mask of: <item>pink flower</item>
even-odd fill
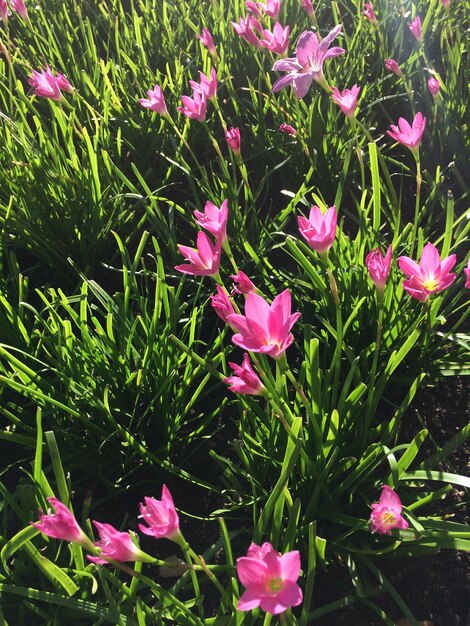
[[[53,506],[56,512],[48,514],[41,514],[40,519],[38,523],[32,523],[33,526],[49,537],[63,540],[79,544],[86,549],[93,549],[93,545],[90,539],[87,537],[78,524],[70,510],[55,497],[46,498]]]
[[[268,613],[275,615],[283,612],[290,607],[299,605],[303,600],[302,592],[297,583],[300,573],[300,555],[298,551],[291,551],[281,555],[272,548],[271,544],[267,543],[260,547],[252,544],[246,557],[237,558],[237,573],[240,580],[246,588],[237,605],[237,610],[246,611],[259,607]]]
[[[195,90],[193,93],[193,98],[185,95],[182,96],[182,107],[177,107],[177,111],[192,119],[202,122],[205,120],[207,105],[206,95],[201,90]]]
[[[0,0],[0,17],[3,21],[7,22],[8,18],[8,8],[7,1],[5,0]]]
[[[29,18],[27,10],[23,0],[10,0],[11,6],[13,11],[15,11],[20,17],[26,21],[29,21]]]
[[[337,212],[335,206],[330,207],[324,215],[318,206],[311,206],[310,213],[308,219],[302,216],[298,216],[298,224],[300,232],[310,246],[320,254],[326,253],[332,245],[335,239],[337,222]]]
[[[264,39],[260,39],[260,44],[274,53],[281,55],[285,54],[288,48],[289,40],[290,26],[283,27],[279,22],[276,22],[273,28],[272,34],[269,30],[263,30]]]
[[[242,294],[247,294],[256,291],[256,287],[253,283],[244,272],[240,271],[235,275],[230,275],[230,277],[236,284],[233,289],[233,293]]]
[[[214,276],[218,274],[220,266],[220,261],[221,239],[218,240],[215,247],[209,238],[204,232],[200,231],[197,236],[197,249],[178,244],[179,251],[188,262],[188,264],[179,265],[174,268],[182,273],[200,276],[206,276],[204,275]]]
[[[399,118],[398,122],[398,126],[391,125],[390,130],[386,132],[394,139],[414,151],[418,151],[426,125],[426,119],[419,111],[412,122],[412,126],[403,118]]]
[[[211,55],[214,56],[217,54],[214,42],[211,34],[209,30],[205,28],[203,28],[200,35],[196,35],[201,42],[208,50]]]
[[[333,87],[332,99],[341,109],[346,116],[351,119],[354,118],[355,111],[357,106],[358,95],[360,91],[360,87],[355,84],[350,90],[346,89],[341,92],[335,87]]]
[[[234,326],[238,332],[232,338],[233,343],[249,351],[264,353],[276,358],[283,354],[293,341],[294,337],[289,331],[300,316],[299,312],[291,314],[291,295],[287,288],[274,299],[270,306],[264,298],[254,293],[248,293],[245,302],[245,315],[236,314],[228,316],[228,322]]]
[[[162,493],[162,499],[158,500],[152,497],[144,497],[145,503],[140,503],[139,506],[141,515],[140,516],[148,526],[142,524],[138,524],[139,530],[144,534],[158,538],[167,538],[173,540],[180,536],[179,525],[179,517],[176,511],[172,497],[167,487],[163,484]]]
[[[466,288],[470,289],[470,258],[468,262],[466,268],[464,268],[464,272],[466,276],[466,280],[465,285]]]
[[[389,274],[392,260],[392,246],[389,246],[386,253],[385,258],[382,254],[379,248],[374,249],[367,255],[365,260],[367,269],[372,280],[377,288],[382,291],[384,290],[385,284]]]
[[[193,81],[189,81],[192,88],[193,92],[198,91],[202,92],[208,100],[212,100],[216,96],[217,88],[217,77],[216,72],[213,67],[210,72],[210,77],[206,76],[203,72],[199,72],[200,76],[200,83]]]
[[[403,74],[398,64],[395,60],[390,58],[391,59],[385,59],[385,62],[384,62],[386,69],[392,72],[401,77],[403,76]]]
[[[251,395],[263,395],[265,388],[258,376],[251,366],[250,359],[248,353],[244,353],[244,359],[241,366],[229,361],[230,368],[231,366],[236,375],[224,378],[224,383],[228,385],[231,391],[237,393]]]
[[[262,47],[256,35],[253,30],[254,27],[257,31],[262,30],[258,22],[250,16],[248,15],[244,21],[240,16],[239,23],[231,22],[232,25],[236,33],[244,40],[258,48]]]
[[[427,82],[428,88],[430,92],[434,98],[438,95],[440,88],[440,84],[439,80],[432,76],[430,76]]]
[[[272,92],[276,92],[292,84],[296,97],[300,99],[306,95],[313,80],[324,84],[323,65],[325,60],[343,54],[345,49],[334,47],[329,50],[328,47],[341,31],[341,25],[337,25],[320,43],[316,34],[311,31],[305,31],[301,34],[296,47],[296,56],[276,61],[272,69],[276,71],[283,71],[288,73],[276,81],[272,88]]]
[[[228,316],[236,313],[228,295],[224,288],[219,285],[216,286],[217,294],[210,296],[212,306],[219,317],[226,323],[228,323]]]
[[[369,21],[373,23],[377,23],[377,18],[373,9],[373,7],[371,3],[364,3],[363,13],[364,15]]]
[[[310,18],[313,18],[315,14],[312,3],[312,0],[301,0],[301,6],[306,12]]]
[[[162,89],[159,85],[155,85],[154,88],[147,91],[148,99],[140,98],[139,102],[143,107],[148,108],[153,111],[155,111],[161,115],[167,115],[168,113],[165,100]]]
[[[204,207],[204,212],[194,211],[194,215],[196,219],[197,224],[207,231],[215,236],[217,240],[221,240],[221,244],[225,242],[227,238],[226,230],[228,218],[228,200],[225,199],[219,208],[215,206],[212,202],[207,201]]]
[[[280,0],[267,0],[266,4],[259,3],[260,8],[264,11],[265,15],[274,19],[278,18],[280,10]]]
[[[422,26],[420,17],[418,14],[409,24],[409,28],[411,32],[419,44],[421,42],[422,38]]]
[[[370,517],[371,529],[371,533],[386,534],[391,534],[391,529],[407,529],[409,525],[407,521],[401,516],[402,506],[400,498],[392,488],[387,485],[383,485],[381,495],[378,503],[371,504],[372,512]]]
[[[229,147],[236,156],[240,156],[241,141],[240,136],[240,132],[239,128],[232,127],[227,130],[225,134],[227,143]]]
[[[297,131],[290,125],[286,123],[282,123],[279,127],[279,131],[290,135],[294,137],[295,136],[297,135]]]
[[[435,246],[429,242],[423,249],[421,255],[419,265],[413,260],[405,256],[399,257],[398,262],[400,268],[407,277],[403,282],[403,287],[412,297],[421,301],[425,302],[431,294],[442,291],[451,285],[456,278],[455,274],[450,272],[456,262],[456,255],[452,254],[441,261],[439,253]]]
[[[104,557],[120,562],[147,560],[142,552],[133,542],[128,532],[120,532],[111,525],[94,521],[92,522],[97,529],[100,536],[100,541],[95,542],[95,547],[101,548],[100,557],[87,556],[88,559],[96,564],[107,564],[108,562]]]
[[[62,90],[73,93],[74,89],[64,75],[58,73],[55,77],[50,67],[47,64],[46,69],[39,72],[33,70],[28,82],[34,88],[34,95],[41,97],[45,97],[57,101],[63,100]]]
[[[246,9],[253,15],[260,19],[263,17],[258,3],[251,0],[246,0],[245,5]]]

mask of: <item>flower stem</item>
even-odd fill
[[[411,243],[410,256],[413,256],[414,249],[416,241],[416,237],[418,225],[420,204],[420,200],[421,186],[422,181],[420,159],[419,150],[413,151],[416,162],[416,196],[414,218],[411,239]]]

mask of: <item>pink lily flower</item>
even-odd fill
[[[200,35],[197,35],[197,37],[200,41],[207,49],[212,56],[216,56],[217,54],[214,42],[211,34],[209,30],[205,28],[203,28]]]
[[[294,339],[293,335],[289,332],[300,316],[299,311],[291,315],[291,295],[287,288],[274,299],[270,306],[263,297],[254,293],[248,293],[245,302],[245,315],[235,314],[228,316],[228,322],[235,327],[238,332],[232,338],[233,343],[249,351],[265,353],[275,358],[280,357],[292,343]]]
[[[247,556],[237,559],[237,573],[240,580],[246,588],[237,605],[237,609],[241,611],[248,611],[258,607],[270,614],[274,615],[284,612],[290,607],[299,605],[303,600],[302,592],[297,583],[300,573],[300,555],[298,551],[291,551],[282,555],[274,550],[271,544],[266,542],[263,546],[251,545]]]
[[[227,143],[232,152],[237,156],[239,156],[241,151],[241,143],[240,132],[239,128],[228,128],[225,134]]]
[[[229,362],[229,366],[234,370],[235,375],[225,378],[223,382],[229,386],[229,390],[236,393],[251,395],[263,395],[265,391],[265,388],[258,376],[251,366],[249,355],[245,351],[242,365],[240,366],[233,362]]]
[[[440,83],[438,79],[437,80],[434,76],[430,76],[427,82],[428,88],[434,99],[438,95],[440,88]]]
[[[367,3],[364,3],[363,13],[366,18],[372,23],[377,23],[377,18],[373,9],[373,5],[370,3],[365,2]]]
[[[287,134],[292,136],[293,137],[297,135],[297,131],[290,125],[286,123],[282,123],[279,127],[279,131]]]
[[[10,0],[11,6],[13,11],[15,11],[20,17],[26,21],[29,21],[29,16],[25,5],[23,0]]]
[[[111,525],[94,521],[92,522],[97,529],[100,536],[100,541],[95,542],[94,546],[101,550],[100,555],[96,557],[87,555],[87,559],[96,564],[108,564],[110,559],[120,562],[133,561],[148,561],[148,557],[134,544],[128,532],[120,532]]]
[[[305,239],[309,245],[321,255],[326,253],[332,245],[335,239],[337,223],[337,212],[335,206],[330,207],[324,215],[318,206],[311,206],[310,213],[308,219],[302,216],[298,216],[298,224],[300,233]]]
[[[230,275],[230,277],[234,282],[235,284],[233,289],[233,293],[245,295],[252,292],[256,292],[256,288],[252,281],[248,277],[243,271],[239,271],[236,275]]]
[[[142,107],[148,108],[153,111],[155,111],[161,115],[167,115],[168,113],[166,104],[162,89],[159,85],[155,85],[154,88],[147,91],[148,99],[142,98],[138,100]]]
[[[34,90],[34,95],[41,97],[45,97],[57,101],[63,100],[62,90],[73,93],[74,89],[64,75],[58,73],[55,77],[50,67],[47,65],[45,70],[38,72],[34,70],[28,81]]]
[[[312,4],[312,0],[301,0],[301,6],[306,12],[309,17],[313,19],[315,15],[314,9]]]
[[[468,262],[466,268],[464,268],[464,272],[466,277],[465,287],[469,289],[470,289],[470,258]]]
[[[401,270],[408,277],[403,282],[404,289],[414,298],[424,302],[428,300],[429,295],[442,291],[451,285],[456,280],[456,274],[449,272],[454,266],[456,262],[456,255],[453,254],[440,261],[440,256],[438,251],[432,243],[428,242],[422,251],[419,264],[408,257],[404,256],[398,258],[398,263]]]
[[[217,241],[219,241],[223,244],[227,239],[226,229],[228,220],[228,201],[226,198],[218,209],[212,202],[207,201],[204,207],[204,212],[194,211],[194,215],[196,219],[197,224],[216,237]]]
[[[0,0],[0,19],[1,19],[5,22],[9,21],[8,20],[8,5],[6,0]]]
[[[395,140],[414,151],[418,151],[426,125],[426,118],[419,112],[418,112],[412,122],[412,126],[403,118],[399,118],[398,123],[398,127],[391,124],[390,129],[387,133]]]
[[[379,248],[372,250],[366,257],[366,266],[370,276],[376,287],[380,291],[384,290],[386,281],[388,277],[390,270],[392,258],[392,246],[389,246],[385,256],[383,256]]]
[[[288,49],[289,43],[290,26],[283,27],[279,22],[276,22],[273,28],[273,32],[266,30],[263,31],[264,39],[260,39],[260,44],[275,54],[284,55]]]
[[[254,33],[253,28],[257,30],[262,32],[262,28],[257,20],[248,15],[244,21],[240,16],[238,25],[236,22],[231,22],[232,25],[236,33],[244,40],[258,48],[262,47],[256,34]]]
[[[402,515],[402,504],[400,498],[392,488],[387,485],[383,485],[381,495],[378,503],[371,504],[372,512],[370,517],[371,533],[386,534],[390,535],[392,529],[407,529],[409,525]]]
[[[206,233],[199,231],[197,237],[197,249],[178,244],[179,251],[189,263],[176,266],[175,269],[183,273],[198,276],[214,276],[218,274],[220,266],[221,239],[219,238],[214,246]]]
[[[228,316],[236,313],[234,309],[231,301],[227,293],[224,288],[219,285],[216,285],[217,293],[216,295],[211,295],[210,297],[212,306],[217,314],[224,322],[228,324]],[[231,329],[235,331],[235,329],[232,325]]]
[[[260,8],[265,14],[267,16],[277,20],[280,10],[280,0],[267,0],[266,4],[259,3]]]
[[[247,11],[248,11],[257,18],[262,19],[263,15],[260,9],[258,2],[255,2],[251,0],[246,0],[245,5]]]
[[[421,44],[422,36],[422,26],[420,17],[418,14],[409,24],[409,28],[411,32],[419,44],[420,42]]]
[[[341,92],[335,87],[332,88],[332,100],[340,107],[343,112],[348,118],[353,119],[357,105],[357,101],[360,89],[356,84],[350,90],[346,89]]]
[[[139,530],[144,534],[158,538],[166,538],[177,542],[180,536],[179,525],[179,517],[174,505],[173,499],[167,487],[163,484],[162,493],[162,499],[158,500],[152,497],[144,497],[144,503],[139,503],[140,512],[140,516],[147,525],[138,524]]]
[[[325,86],[325,81],[323,73],[323,65],[325,60],[343,54],[345,50],[339,47],[327,48],[341,31],[341,25],[337,25],[320,43],[316,34],[311,31],[305,31],[301,34],[296,47],[296,56],[276,61],[272,69],[276,71],[284,71],[288,73],[276,81],[272,88],[272,92],[276,92],[292,84],[296,97],[300,99],[306,95],[313,80]]]
[[[398,64],[395,60],[390,58],[391,59],[385,59],[384,65],[385,64],[386,69],[394,73],[400,77],[403,77],[403,74]]]
[[[177,111],[192,119],[202,122],[205,120],[207,107],[207,102],[205,94],[202,91],[196,90],[193,93],[193,98],[185,95],[182,96],[182,107],[177,107]]]
[[[193,92],[198,91],[202,92],[208,100],[212,100],[216,97],[217,87],[217,75],[215,69],[211,68],[209,77],[204,74],[203,72],[199,72],[200,76],[200,83],[190,80],[189,83],[193,90]]]
[[[71,511],[55,497],[50,497],[46,500],[51,503],[55,510],[55,513],[44,514],[41,512],[39,522],[30,524],[49,537],[63,540],[78,544],[87,549],[94,549],[93,544],[81,529]]]

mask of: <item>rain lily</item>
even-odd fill
[[[1,19],[6,22],[8,19],[8,8],[7,1],[5,0],[0,0],[0,19]]]
[[[287,288],[274,299],[270,306],[263,297],[254,293],[248,293],[245,302],[245,315],[235,314],[228,316],[228,321],[239,332],[232,337],[232,342],[249,351],[265,353],[275,358],[280,357],[292,343],[294,339],[293,335],[289,332],[293,325],[300,318],[300,313],[291,314],[291,295]]]
[[[162,89],[159,85],[155,85],[154,88],[147,91],[148,99],[142,98],[138,100],[142,107],[148,108],[153,111],[155,111],[161,115],[167,115],[168,113]]]
[[[438,95],[440,88],[440,84],[439,80],[432,76],[430,76],[427,82],[428,88],[430,92],[434,98]]]
[[[240,155],[241,140],[240,139],[240,132],[239,128],[228,128],[225,134],[227,143],[229,147],[236,156]]]
[[[377,23],[377,18],[373,9],[373,7],[371,3],[364,3],[363,13],[364,15],[369,21],[373,23]]]
[[[290,26],[283,27],[279,22],[276,22],[273,28],[273,32],[266,30],[263,31],[264,39],[260,39],[260,44],[275,54],[284,55],[288,49],[289,43]]]
[[[256,34],[254,33],[253,28],[257,30],[262,32],[262,28],[257,20],[248,15],[244,21],[240,16],[238,25],[236,22],[231,22],[232,25],[236,33],[244,40],[258,48],[262,47]]]
[[[27,10],[23,0],[10,0],[11,6],[13,11],[15,11],[20,17],[26,21],[29,21],[29,18]]]
[[[55,497],[50,497],[46,499],[55,508],[55,513],[41,514],[39,522],[31,524],[36,528],[49,537],[63,540],[78,544],[87,549],[93,549],[93,545],[91,541],[85,534],[80,527],[70,510]]]
[[[390,130],[386,132],[395,140],[411,149],[413,151],[418,151],[420,144],[426,125],[426,119],[419,111],[412,122],[412,126],[403,118],[399,118],[398,122],[398,126],[391,125]]]
[[[466,276],[466,278],[465,287],[470,289],[470,258],[468,262],[466,268],[464,268],[464,272]]]
[[[251,0],[246,0],[245,5],[246,9],[253,15],[257,18],[261,19],[263,16],[260,7],[258,3]]]
[[[228,218],[228,200],[225,199],[219,208],[209,201],[206,202],[203,213],[199,211],[194,211],[194,215],[196,219],[197,224],[207,231],[215,236],[217,240],[221,240],[222,243],[226,241],[227,237],[226,230]]]
[[[302,7],[306,12],[310,18],[313,18],[315,14],[312,3],[312,0],[301,0],[301,5]]]
[[[266,16],[276,19],[278,18],[280,10],[280,0],[267,0],[267,2],[263,4],[264,3],[259,3],[259,6]]]
[[[335,239],[337,222],[337,212],[335,206],[330,207],[324,215],[318,206],[311,206],[310,213],[308,219],[302,216],[298,216],[298,224],[300,232],[310,246],[320,254],[326,253],[332,245]]]
[[[290,125],[286,123],[282,123],[279,127],[279,131],[288,134],[292,136],[296,136],[297,135],[297,131]]]
[[[303,600],[302,592],[297,583],[300,572],[300,555],[298,551],[291,551],[282,555],[274,550],[271,544],[266,543],[261,546],[252,545],[248,551],[247,556],[239,558],[236,565],[238,577],[246,589],[238,601],[237,610],[246,611],[259,607],[268,613],[274,615],[284,612],[290,607],[299,605]]]
[[[372,512],[370,518],[371,532],[381,534],[391,534],[391,529],[407,529],[409,525],[407,521],[401,516],[402,506],[400,498],[392,488],[387,485],[383,485],[381,495],[378,503],[372,503]]]
[[[366,266],[370,276],[375,285],[378,290],[383,291],[390,271],[392,256],[392,246],[389,246],[385,256],[383,256],[379,248],[372,250],[366,257]]]
[[[216,72],[214,68],[212,68],[209,77],[204,74],[203,72],[199,72],[200,76],[200,83],[190,80],[190,85],[194,91],[192,92],[198,91],[202,92],[208,100],[212,100],[216,96],[217,88],[217,77]]]
[[[401,270],[408,277],[403,282],[404,289],[414,298],[424,302],[428,299],[429,295],[442,291],[451,285],[456,278],[455,274],[450,272],[456,262],[456,255],[452,254],[441,261],[439,253],[435,246],[429,242],[423,249],[421,255],[419,264],[408,257],[404,256],[398,258],[398,263]]]
[[[200,231],[197,236],[197,249],[182,245],[178,245],[179,251],[188,262],[188,264],[179,265],[174,268],[183,273],[198,276],[203,276],[205,275],[214,276],[218,274],[220,266],[220,261],[221,239],[219,239],[215,246],[204,232]]]
[[[144,534],[158,538],[166,538],[176,541],[180,537],[179,524],[179,517],[174,505],[173,499],[167,487],[163,484],[162,493],[162,499],[158,500],[152,497],[144,497],[144,503],[139,503],[140,512],[140,516],[147,525],[142,524],[138,524],[139,530]]]
[[[208,50],[212,56],[216,56],[216,50],[214,42],[211,34],[209,30],[205,28],[203,28],[200,35],[196,35],[201,42]]]
[[[272,69],[276,71],[283,71],[288,73],[276,81],[271,90],[276,92],[292,84],[296,97],[300,99],[306,95],[313,79],[328,89],[323,73],[323,65],[325,60],[343,54],[345,50],[339,47],[327,48],[341,31],[341,25],[337,25],[320,43],[316,34],[311,31],[305,31],[301,34],[296,47],[296,56],[276,61]]]
[[[411,32],[419,44],[421,42],[422,38],[422,26],[420,17],[418,14],[409,24],[409,28]]]
[[[258,376],[251,366],[250,359],[248,353],[244,353],[244,358],[241,366],[229,361],[230,368],[231,366],[236,375],[224,378],[224,383],[228,385],[230,390],[236,393],[251,395],[263,395],[265,388]]]
[[[236,284],[233,289],[233,293],[242,294],[247,294],[256,291],[256,287],[253,283],[244,272],[240,271],[235,275],[230,275],[230,277]]]
[[[333,87],[332,94],[332,99],[341,109],[346,116],[351,119],[354,118],[355,111],[357,106],[358,95],[360,91],[360,87],[355,84],[351,89],[345,89],[341,92],[335,87]]]
[[[390,71],[401,77],[403,76],[403,74],[397,62],[393,59],[389,58],[390,59],[385,59],[385,68]]]
[[[205,120],[207,105],[206,95],[201,90],[195,90],[193,93],[193,98],[186,95],[182,96],[182,107],[177,107],[177,111],[181,112],[186,116],[201,122]]]
[[[218,294],[210,296],[211,300],[211,304],[218,316],[226,323],[228,323],[228,316],[236,313],[228,295],[224,288],[219,285],[216,285],[217,293]],[[231,330],[234,330],[233,326]]]
[[[87,556],[88,559],[96,564],[107,564],[109,559],[120,562],[133,561],[148,561],[149,559],[133,542],[128,532],[120,532],[111,525],[94,521],[92,522],[97,529],[101,540],[95,543],[95,546],[101,550],[99,557]]]
[[[34,95],[41,97],[45,97],[57,101],[63,100],[62,90],[68,92],[73,92],[74,89],[65,76],[60,73],[54,75],[50,67],[47,65],[45,70],[38,72],[34,70],[28,81],[34,90]]]

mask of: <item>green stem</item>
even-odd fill
[[[421,171],[419,149],[412,151],[416,161],[416,167],[417,171],[416,176],[416,196],[414,218],[411,239],[411,243],[410,256],[413,256],[414,249],[416,241],[416,237],[418,226],[420,206],[420,202],[421,184],[422,182]]]

